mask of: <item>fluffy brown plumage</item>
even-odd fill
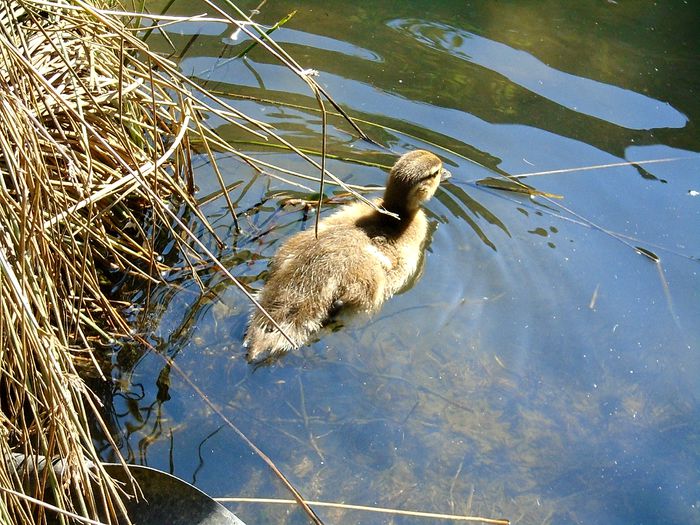
[[[403,155],[391,169],[384,196],[375,203],[398,215],[400,219],[383,214],[360,202],[345,206],[319,223],[317,239],[313,228],[293,235],[280,248],[270,263],[268,281],[258,295],[258,301],[291,339],[291,344],[258,309],[253,311],[245,339],[248,360],[257,362],[303,345],[340,306],[372,313],[378,310],[383,302],[403,287],[416,270],[427,233],[427,220],[420,206],[435,193],[440,182],[449,176],[438,157],[424,150],[416,150]]]

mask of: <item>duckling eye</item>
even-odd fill
[[[264,329],[265,333],[271,333],[275,331],[275,330],[274,326],[270,325],[266,325]]]
[[[436,167],[436,168],[429,171],[428,174],[420,178],[418,181],[420,183],[434,179],[435,177],[440,175],[442,171],[442,167]]]

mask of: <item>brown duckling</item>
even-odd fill
[[[421,204],[432,197],[442,180],[450,176],[437,156],[425,150],[416,150],[402,155],[391,169],[383,198],[375,201],[377,205],[397,215],[398,219],[358,202],[345,206],[319,223],[317,238],[313,228],[294,235],[283,244],[270,262],[268,280],[257,296],[259,302],[284,331],[291,344],[257,308],[252,313],[244,344],[249,362],[258,362],[303,345],[340,307],[372,313],[377,311],[385,300],[401,289],[415,272],[421,256],[428,226]]]

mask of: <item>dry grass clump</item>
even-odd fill
[[[234,210],[211,150],[227,150],[260,173],[309,176],[295,173],[236,152],[202,124],[200,115],[213,114],[261,138],[294,151],[333,182],[358,195],[325,169],[325,140],[320,164],[287,142],[268,126],[247,117],[181,75],[172,61],[151,52],[137,35],[145,28],[132,16],[133,30],[123,24],[119,15],[81,0],[6,0],[0,3],[0,523],[35,524],[55,520],[57,515],[85,522],[118,523],[123,517],[122,494],[136,492],[134,487],[117,487],[101,467],[89,429],[102,426],[104,436],[109,436],[95,398],[77,372],[102,374],[93,350],[129,333],[120,309],[108,298],[109,276],[133,273],[153,282],[167,269],[154,252],[155,233],[167,229],[193,271],[204,259],[215,264],[245,292],[244,288],[178,218],[183,205],[217,238],[191,198],[193,188],[190,143],[208,155],[232,214]],[[304,70],[231,3],[225,2],[245,23],[241,23],[208,0],[204,0],[227,22],[236,26],[308,84],[326,120],[322,97],[337,107],[312,77],[314,72]],[[44,458],[61,462],[52,468],[36,468]],[[307,512],[317,520],[295,490],[290,488]]]
[[[191,134],[206,142],[192,99],[169,62],[154,55],[116,19],[78,0],[45,2],[16,0],[0,4],[0,523],[42,523],[57,516],[26,496],[33,497],[84,517],[115,523],[121,511],[118,490],[101,468],[89,432],[91,423],[103,424],[96,400],[79,376],[76,363],[80,360],[100,373],[91,350],[127,332],[126,322],[105,293],[105,277],[111,272],[137,272],[147,279],[156,279],[163,267],[154,257],[150,238],[142,226],[146,217],[154,230],[170,227],[174,220],[169,201],[190,202],[191,177],[188,141]],[[12,453],[31,458],[62,458],[62,468],[39,470],[17,465]]]

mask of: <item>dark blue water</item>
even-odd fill
[[[175,362],[218,408],[270,456],[306,498],[427,511],[509,518],[513,523],[700,524],[700,194],[700,35],[700,9],[692,3],[609,2],[306,2],[276,1],[264,5],[255,20],[271,25],[296,8],[297,16],[273,35],[304,66],[320,71],[317,79],[373,139],[396,154],[426,147],[441,156],[454,176],[427,206],[434,228],[422,275],[411,289],[389,301],[376,317],[349,319],[270,367],[251,369],[241,346],[249,306],[243,294],[215,269],[200,272],[207,294],[185,272],[168,276],[175,286],[139,290],[127,287],[124,295],[149,308],[134,318],[135,328]],[[269,470],[175,372],[169,372],[159,355],[126,348],[117,356],[114,431],[122,451],[130,460],[170,471],[215,496],[290,497]],[[306,84],[259,48],[243,59],[231,59],[250,42],[231,39],[232,27],[189,23],[167,27],[181,70],[249,115],[274,125],[280,134],[298,146],[319,151],[321,120]],[[202,206],[228,247],[219,253],[231,271],[255,289],[261,287],[267,260],[286,237],[310,225],[313,216],[296,207],[280,207],[284,197],[312,195],[317,184],[286,175],[309,190],[257,174],[233,156],[222,153],[219,162],[240,216],[241,232],[237,236],[222,197]],[[386,172],[355,160],[390,165],[395,158],[385,149],[361,140],[343,120],[331,116],[329,130],[330,171],[355,184],[382,184]],[[243,153],[314,177],[317,172],[293,154],[258,146],[256,138],[209,114],[207,121]],[[247,523],[306,523],[303,515],[292,507],[243,504],[230,507]],[[495,190],[476,182],[503,174],[529,176],[522,181],[562,199]],[[325,523],[418,523],[413,519],[319,508]],[[219,187],[205,156],[196,167],[201,199]],[[169,14],[214,13],[209,7],[176,1]],[[170,46],[154,32],[148,42],[167,53]],[[164,256],[175,263],[182,256],[164,244]],[[231,98],[234,93],[293,105]],[[636,246],[656,255],[658,261],[639,253]]]

